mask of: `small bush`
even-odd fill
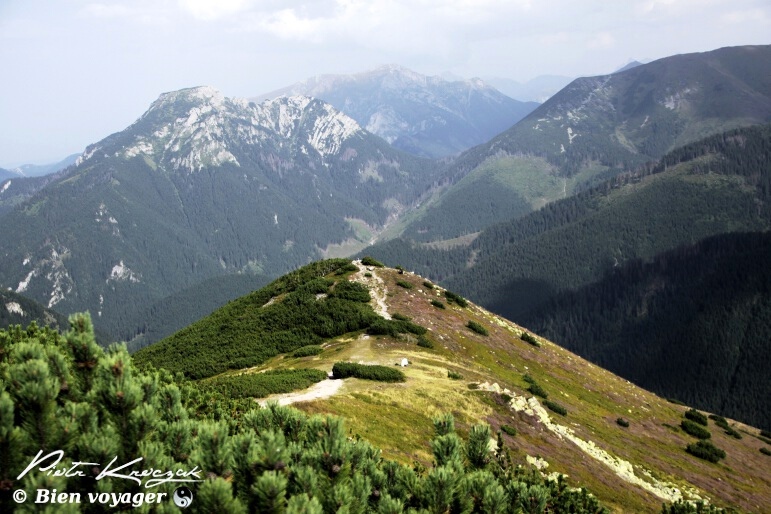
[[[365,277],[370,278],[373,276],[372,273],[368,272],[365,272],[364,275]]]
[[[448,370],[447,374],[448,376],[448,378],[455,380],[459,380],[463,378],[461,374],[453,371],[452,370]]]
[[[327,374],[323,371],[315,369],[286,369],[282,370],[272,370],[262,373],[246,373],[238,375],[229,375],[213,379],[200,385],[205,389],[215,390],[228,398],[262,398],[271,394],[286,393],[296,390],[303,389],[327,378]]]
[[[344,280],[339,281],[332,290],[329,296],[346,300],[364,303],[368,303],[371,299],[369,289],[361,283]]]
[[[766,430],[761,430],[760,433],[761,436],[766,438],[771,439],[771,432],[770,432]]]
[[[478,323],[472,320],[469,320],[466,326],[473,331],[479,334],[484,336],[488,336],[489,334],[488,330],[485,327]]]
[[[724,430],[727,436],[728,435],[736,439],[741,439],[743,438],[741,434],[733,428],[729,426]]]
[[[687,433],[691,435],[700,439],[708,439],[712,436],[709,431],[699,424],[687,419],[683,419],[680,425],[683,430]]]
[[[468,302],[461,296],[448,290],[444,290],[444,295],[446,298],[448,303],[455,303],[460,307],[464,308],[468,306]]]
[[[771,439],[768,438],[761,435],[757,436],[759,440],[760,440],[768,444],[771,444]]]
[[[761,447],[759,451],[765,455],[771,456],[771,449],[765,447]]]
[[[384,267],[384,264],[370,256],[364,256],[361,261],[363,265],[367,266],[380,267]]]
[[[339,276],[347,273],[354,272],[358,271],[359,268],[354,264],[350,263],[346,265],[339,268],[334,274]]]
[[[303,357],[311,356],[320,354],[323,351],[320,345],[308,345],[300,348],[294,351],[291,356],[296,358]]]
[[[501,400],[503,400],[503,402],[507,404],[512,400],[512,396],[509,396],[511,395],[505,393],[501,393],[500,396]]]
[[[333,365],[333,377],[339,379],[352,377],[357,378],[385,382],[402,382],[406,380],[405,376],[400,370],[384,366],[376,365],[367,365],[345,362],[338,362]]]
[[[679,400],[674,398],[666,398],[666,399],[668,402],[676,405],[685,406],[686,404]]]
[[[692,408],[684,413],[685,418],[690,420],[701,425],[706,426],[708,425],[708,421],[706,416],[702,413],[697,410]]]
[[[566,416],[568,412],[565,407],[557,403],[550,400],[544,400],[544,403],[546,406],[548,408],[559,415]]]
[[[367,328],[367,333],[371,335],[388,335],[394,337],[401,333],[406,333],[408,332],[419,336],[424,334],[428,331],[426,328],[410,321],[377,319]]]
[[[430,290],[434,288],[434,286],[431,282],[427,281],[423,281],[423,285],[425,288]]]
[[[521,339],[526,342],[534,346],[539,347],[541,346],[540,342],[535,339],[535,337],[530,334],[526,332],[522,332]]]
[[[413,285],[409,282],[402,280],[397,280],[396,283],[396,285],[408,290],[413,288]]]
[[[397,270],[398,274],[404,274],[404,268],[400,265],[396,265],[395,268]]]
[[[420,325],[410,321],[397,320],[392,322],[397,325],[397,329],[400,333],[404,333],[408,332],[419,336],[423,335],[427,332],[426,328]]]
[[[517,435],[517,430],[513,427],[509,425],[503,425],[501,426],[501,430],[508,435],[513,437]]]
[[[625,428],[630,426],[630,425],[629,421],[623,418],[619,417],[616,421],[619,426],[625,427]]]
[[[438,300],[434,299],[432,301],[431,299],[431,304],[435,307],[440,309],[444,309],[446,308],[445,304]]]
[[[535,396],[539,396],[545,399],[548,398],[548,393],[538,384],[534,382],[529,386],[528,391]]]
[[[405,321],[411,321],[411,318],[407,316],[400,313],[394,313],[393,315],[392,313],[392,318],[396,320]]]
[[[720,427],[725,429],[729,428],[729,426],[727,420],[723,417],[718,415],[712,414],[710,416],[709,414],[709,419],[712,419],[716,425]]]
[[[479,384],[475,383],[469,383],[467,387],[471,390],[478,390],[479,388]]]
[[[717,463],[721,459],[725,458],[726,454],[724,451],[714,446],[711,442],[702,440],[695,443],[689,444],[686,449],[687,452],[699,458],[713,463]]]
[[[435,345],[432,341],[423,336],[418,336],[418,338],[417,345],[421,347],[429,349],[433,349]]]
[[[528,375],[530,374],[527,374],[523,375],[523,380],[528,383],[531,384],[532,384],[536,383],[532,376]]]

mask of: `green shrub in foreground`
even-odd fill
[[[700,439],[708,439],[712,436],[709,431],[701,425],[687,419],[683,419],[681,423],[681,428],[687,433],[691,435]]]
[[[684,413],[685,418],[697,423],[706,427],[708,423],[707,417],[702,413],[695,409],[692,408]]]
[[[429,349],[433,349],[435,345],[432,341],[423,336],[418,336],[418,338],[417,345],[421,347]]]
[[[468,302],[461,296],[448,290],[444,290],[444,295],[449,303],[455,303],[460,307],[464,308],[468,306]]]
[[[727,514],[726,510],[722,508],[719,508],[711,504],[706,504],[702,501],[694,502],[683,500],[679,500],[669,505],[665,504],[662,507],[661,514]],[[728,512],[734,512],[733,510]]]
[[[528,391],[532,393],[533,395],[538,396],[539,396],[545,399],[548,397],[548,394],[538,383],[534,382],[528,387]]]
[[[563,406],[557,403],[550,400],[544,400],[544,405],[551,410],[559,415],[566,416],[568,413],[567,409]]]
[[[248,373],[218,377],[201,384],[202,388],[209,388],[231,398],[263,398],[272,394],[288,393],[297,390],[304,389],[317,382],[327,379],[327,375],[324,371],[316,369],[289,369],[287,370],[272,370],[261,373]]]
[[[467,327],[468,328],[477,333],[484,336],[488,336],[489,334],[488,330],[485,327],[478,323],[470,319],[466,325]]]
[[[501,430],[508,435],[513,437],[517,435],[518,431],[517,433],[517,429],[509,425],[503,424],[505,425],[501,425]]]
[[[298,358],[317,355],[323,351],[320,345],[308,345],[300,348],[294,351],[291,355],[293,357]]]
[[[726,454],[724,451],[714,446],[711,442],[703,440],[688,445],[686,449],[687,452],[699,458],[713,463],[717,463],[721,459],[725,458]]]
[[[366,332],[371,335],[388,335],[394,337],[401,333],[411,333],[418,336],[423,335],[428,332],[426,328],[410,321],[399,320],[395,319],[391,320],[380,318],[370,325]]]
[[[367,266],[380,267],[384,267],[384,264],[370,256],[364,256],[361,261],[363,265]]]
[[[357,266],[353,263],[349,263],[339,268],[335,273],[335,275],[339,276],[343,275],[347,273],[356,272],[359,270]]]
[[[329,296],[356,302],[367,303],[371,300],[369,289],[364,285],[360,283],[346,280],[340,280],[335,286]]]
[[[432,305],[437,308],[442,309],[446,309],[446,308],[445,304],[438,300],[434,299],[432,299],[431,302]]]
[[[534,346],[539,347],[541,346],[540,342],[533,336],[527,332],[523,332],[520,338],[524,341]]]
[[[378,365],[367,365],[345,362],[338,362],[333,365],[332,371],[334,379],[342,379],[351,377],[369,380],[387,382],[402,382],[406,380],[405,375],[399,370],[394,368]]]

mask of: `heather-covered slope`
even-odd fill
[[[513,465],[537,466],[545,475],[554,472],[568,475],[567,486],[584,485],[607,506],[618,512],[647,512],[659,510],[662,503],[682,498],[707,499],[714,504],[749,511],[771,507],[768,457],[758,450],[766,445],[756,429],[730,421],[720,421],[742,438],[732,437],[708,419],[711,442],[727,454],[717,463],[707,462],[685,451],[698,440],[679,427],[688,408],[670,403],[501,318],[413,274],[378,266],[329,261],[303,268],[262,289],[235,302],[134,356],[138,361],[206,377],[200,385],[240,397],[263,396],[255,381],[303,370],[331,371],[339,361],[400,371],[404,381],[389,382],[345,377],[332,393],[296,405],[308,413],[343,415],[354,438],[360,437],[382,448],[386,457],[431,467],[432,450],[424,441],[432,435],[433,418],[452,411],[458,433],[470,435],[481,420],[490,424],[509,450]],[[305,341],[290,338],[298,330],[307,330]],[[359,319],[359,328],[338,325]],[[356,318],[343,313],[351,308],[361,314]],[[410,363],[405,367],[394,366],[405,358]],[[292,394],[282,396],[283,401],[292,401]],[[205,355],[225,357],[213,361]],[[302,327],[293,324],[302,317]]]

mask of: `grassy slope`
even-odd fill
[[[547,471],[566,473],[571,485],[585,485],[612,509],[621,512],[657,511],[662,500],[636,486],[629,485],[571,443],[556,437],[530,416],[512,411],[499,394],[468,389],[468,383],[495,382],[519,395],[527,395],[523,373],[530,373],[569,413],[567,417],[551,416],[555,422],[570,426],[581,439],[594,441],[607,452],[647,469],[659,480],[671,482],[683,490],[691,488],[717,505],[728,505],[751,511],[771,509],[771,480],[768,457],[760,453],[761,440],[746,434],[740,442],[725,435],[710,422],[713,442],[729,455],[716,466],[697,459],[684,452],[685,445],[695,440],[674,427],[678,426],[686,407],[674,405],[596,366],[545,340],[539,349],[518,339],[522,329],[477,307],[437,309],[429,303],[440,291],[425,289],[422,278],[388,269],[375,269],[370,272],[382,277],[388,311],[405,313],[430,330],[428,336],[437,345],[431,351],[416,346],[414,338],[369,337],[357,332],[326,341],[322,355],[298,359],[276,356],[252,370],[311,367],[329,371],[335,361],[345,360],[391,366],[406,356],[412,364],[405,369],[407,383],[389,384],[348,379],[336,397],[297,405],[307,412],[331,412],[345,416],[352,435],[359,435],[383,449],[385,455],[407,462],[418,461],[430,467],[430,450],[426,442],[432,431],[432,418],[442,412],[453,412],[461,434],[483,419],[496,429],[505,423],[517,428],[517,437],[504,436],[516,463],[525,464],[527,455],[541,457],[551,464]],[[488,328],[490,335],[484,338],[465,327],[470,319]],[[627,430],[618,426],[615,421],[621,415],[632,423]],[[395,285],[397,280],[406,280],[415,286],[409,290]],[[448,369],[463,375],[461,380],[448,379]],[[739,429],[755,434],[757,430],[739,425]]]

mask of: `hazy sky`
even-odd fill
[[[586,76],[611,72],[633,59],[650,60],[674,54],[712,50],[724,46],[771,43],[771,3],[767,0],[307,0],[127,0],[123,1],[53,0],[0,0],[0,167],[56,161],[131,124],[161,92],[199,85],[213,85],[227,96],[248,97],[283,87],[317,74],[360,72],[393,62],[428,75],[450,72],[461,77],[502,77],[524,81],[543,74]]]

